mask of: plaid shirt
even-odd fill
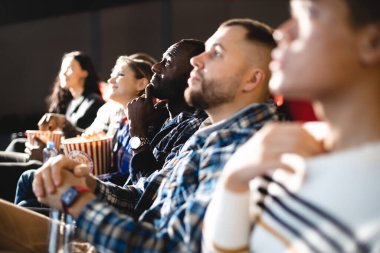
[[[268,121],[277,120],[276,109],[273,103],[253,104],[226,120],[199,130],[188,140],[177,155],[167,163],[161,171],[153,174],[139,186],[148,185],[153,181],[160,185],[155,201],[150,209],[146,210],[137,220],[128,215],[121,214],[114,208],[99,200],[95,200],[87,204],[82,210],[77,222],[80,238],[91,243],[101,252],[200,252],[202,222],[206,209],[224,165],[237,148]],[[125,213],[132,208],[136,199],[132,195],[136,192],[143,191],[140,187],[124,189],[98,185],[98,190],[101,194],[101,198],[105,199]],[[112,194],[106,197],[102,194]]]
[[[130,178],[135,185],[141,177],[147,177],[153,172],[162,168],[166,160],[175,156],[175,154],[192,135],[196,132],[203,121],[207,118],[207,114],[202,110],[196,110],[191,112],[187,111],[182,112],[172,119],[168,119],[164,124],[161,129],[154,137],[151,141],[150,146],[153,147],[153,152],[149,151],[141,152],[132,157],[129,169]]]
[[[129,129],[129,125],[127,121],[125,121],[120,125],[119,129],[116,134],[116,140],[113,148],[114,164],[116,167],[116,171],[118,171],[125,176],[128,172],[129,168],[129,163],[133,153],[131,148],[129,144],[130,138]]]
[[[122,186],[126,180],[126,185],[137,184],[140,177],[147,177],[153,172],[162,168],[167,157],[172,158],[179,149],[196,131],[207,116],[203,110],[194,110],[190,111],[183,111],[172,119],[168,119],[154,136],[149,144],[153,149],[153,151],[144,151],[133,156],[133,152],[130,146],[130,139],[129,124],[125,119],[120,126],[114,138],[113,143],[113,164],[112,173],[106,174],[99,177],[102,181],[110,181]]]

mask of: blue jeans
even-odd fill
[[[15,199],[14,203],[20,206],[29,207],[45,207],[44,205],[39,202],[38,202],[37,198],[34,193],[32,188],[32,184],[34,179],[34,174],[35,170],[33,168],[32,170],[28,170],[24,172],[23,172],[18,181],[16,191]]]

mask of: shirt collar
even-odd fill
[[[208,135],[215,131],[225,128],[230,128],[237,124],[241,128],[243,121],[248,121],[244,125],[248,126],[257,123],[264,121],[268,119],[277,119],[277,108],[273,101],[271,100],[264,103],[253,103],[244,108],[236,113],[230,117],[212,125],[208,117],[202,124],[201,128],[197,132],[201,135]]]

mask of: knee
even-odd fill
[[[34,179],[34,176],[35,170],[33,169],[29,170],[28,170],[22,173],[18,181],[17,185],[19,186],[25,184],[30,184],[32,183]]]

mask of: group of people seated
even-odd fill
[[[110,173],[96,177],[90,173],[89,167],[61,154],[23,173],[17,184],[15,204],[0,199],[0,249],[12,252],[47,252],[50,218],[28,209],[32,207],[54,208],[71,215],[75,220],[77,236],[73,252],[345,252],[380,252],[380,206],[375,198],[380,191],[377,180],[380,176],[380,53],[380,15],[377,0],[290,0],[291,18],[275,30],[263,22],[250,19],[233,19],[223,22],[206,42],[186,38],[169,47],[158,62],[144,53],[118,57],[110,77],[112,105],[105,104],[106,109],[98,111],[98,117],[106,115],[107,120],[99,119],[93,114],[103,103],[97,91],[85,89],[91,70],[80,60],[83,54],[75,51],[64,56],[57,86],[52,94],[50,110],[39,122],[40,129],[48,130],[61,129],[66,137],[102,131],[113,137],[113,161]],[[320,121],[311,123],[285,121],[273,98],[276,94],[291,99],[311,101]],[[87,117],[87,109],[80,110],[82,106],[98,108],[88,111],[93,123],[81,126],[80,116]],[[37,157],[30,151],[21,164]],[[6,151],[1,156],[11,160],[10,152]]]

